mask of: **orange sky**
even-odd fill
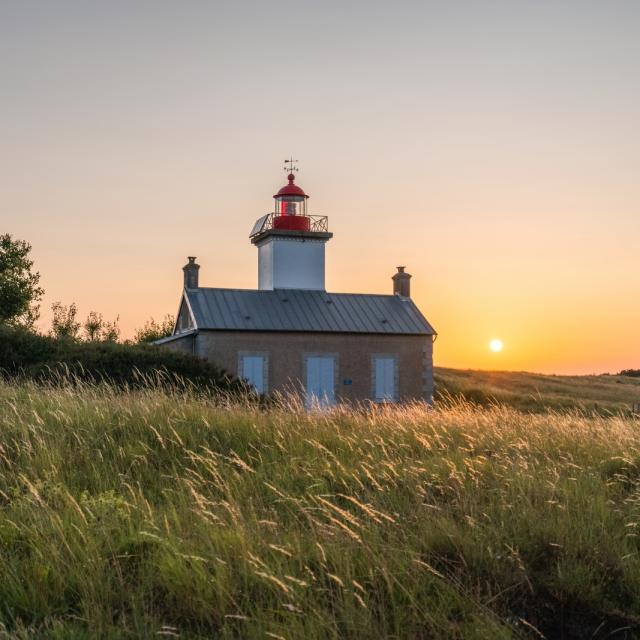
[[[638,5],[626,3],[567,2],[562,7],[505,1],[481,3],[334,3],[248,3],[222,8],[203,2],[156,3],[152,12],[111,3],[101,7],[63,1],[54,8],[4,5],[0,10],[0,136],[0,230],[30,241],[46,294],[41,325],[47,329],[51,301],[77,302],[82,315],[94,309],[113,319],[117,315],[126,338],[149,317],[176,312],[186,255],[198,255],[202,285],[249,288],[257,286],[257,253],[247,237],[254,220],[272,208],[272,195],[286,180],[281,161],[291,153],[300,159],[299,183],[310,196],[310,213],[328,215],[334,236],[327,248],[327,287],[332,291],[389,292],[395,265],[404,264],[413,276],[413,297],[440,334],[435,349],[436,365],[586,374],[640,366],[640,243],[640,143]],[[502,338],[506,348],[496,355],[487,348],[490,338]]]

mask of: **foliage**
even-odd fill
[[[32,270],[33,261],[28,258],[32,246],[23,240],[14,240],[10,234],[2,234],[0,238],[0,324],[7,323],[19,326],[32,327],[39,315],[39,308],[37,304],[43,294],[43,289],[38,286],[40,275]]]
[[[14,328],[0,325],[0,371],[14,376],[19,371],[29,371],[34,366],[38,366],[44,363],[51,363],[55,362],[57,355],[62,348],[58,341],[32,332],[22,328]]]
[[[0,475],[0,618],[8,637],[128,637],[340,639],[635,638],[640,622],[640,560],[637,530],[640,513],[640,432],[632,419],[564,414],[524,414],[502,406],[484,410],[463,403],[431,409],[422,405],[307,414],[294,404],[263,409],[183,393],[144,389],[126,392],[108,387],[44,388],[28,384],[0,386],[0,443],[3,471]]]
[[[627,369],[619,372],[617,375],[621,376],[634,377],[640,377],[640,369]]]
[[[74,302],[67,306],[63,305],[59,301],[52,304],[52,319],[51,336],[58,339],[69,339],[74,340],[78,338],[80,329],[80,323],[77,319],[77,307]]]
[[[101,338],[102,331],[104,324],[104,320],[102,315],[92,310],[88,315],[83,324],[84,336],[85,340],[89,342],[99,341]]]
[[[135,343],[148,343],[172,335],[175,322],[175,317],[168,313],[163,319],[158,322],[153,318],[146,322],[142,328],[137,330],[134,339]]]
[[[117,342],[120,335],[120,330],[118,326],[118,318],[111,322],[104,320],[102,314],[94,311],[90,312],[84,322],[80,322],[77,318],[78,313],[76,304],[62,305],[59,301],[52,304],[52,326],[50,334],[53,338],[62,339],[77,340],[82,339],[88,342]]]
[[[38,335],[26,331],[0,326],[0,370],[11,377],[22,376],[38,380],[64,380],[70,377],[79,381],[108,381],[117,385],[139,386],[146,384],[149,378],[159,382],[174,382],[183,381],[189,385],[201,388],[215,388],[234,392],[244,390],[244,385],[230,379],[223,371],[204,360],[189,355],[149,346],[119,344],[108,341],[81,342]]]
[[[96,342],[100,341],[117,342],[120,335],[120,331],[117,323],[119,318],[112,322],[105,321],[102,315],[92,310],[88,315],[82,326],[83,330],[83,338],[88,342]]]
[[[103,323],[102,330],[100,337],[102,341],[111,342],[118,342],[120,335],[120,329],[118,325],[119,317],[117,317],[115,321],[106,321]]]

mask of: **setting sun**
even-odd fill
[[[490,341],[489,346],[490,350],[494,352],[498,352],[502,351],[503,347],[504,346],[502,341],[498,339],[494,339]]]

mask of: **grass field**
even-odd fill
[[[580,409],[589,412],[595,411],[603,414],[630,413],[633,402],[640,403],[640,378],[609,375],[589,376],[564,376],[536,374],[521,372],[487,371],[435,368],[435,378],[437,390],[445,395],[463,396],[470,401],[484,405],[488,405],[498,402],[529,412],[544,412],[548,410]]]
[[[295,407],[262,409],[153,390],[119,393],[106,387],[42,389],[29,384],[0,386],[0,637],[33,638],[386,638],[632,638],[640,627],[640,422],[631,418],[564,413],[526,414],[504,406],[484,409],[461,404],[429,410],[422,406],[306,415]]]

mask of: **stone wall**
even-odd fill
[[[192,354],[194,353],[194,334],[189,334],[191,335],[184,336],[159,345],[161,348]]]
[[[372,394],[372,355],[391,355],[398,359],[398,400],[403,401],[414,399],[431,400],[433,389],[432,340],[430,336],[341,334],[208,331],[203,330],[196,335],[195,354],[210,360],[233,375],[237,375],[239,366],[239,354],[268,354],[268,392],[302,390],[305,356],[312,354],[337,354],[336,394],[338,401],[357,401],[370,399]],[[189,337],[165,344],[184,350],[190,347]]]

